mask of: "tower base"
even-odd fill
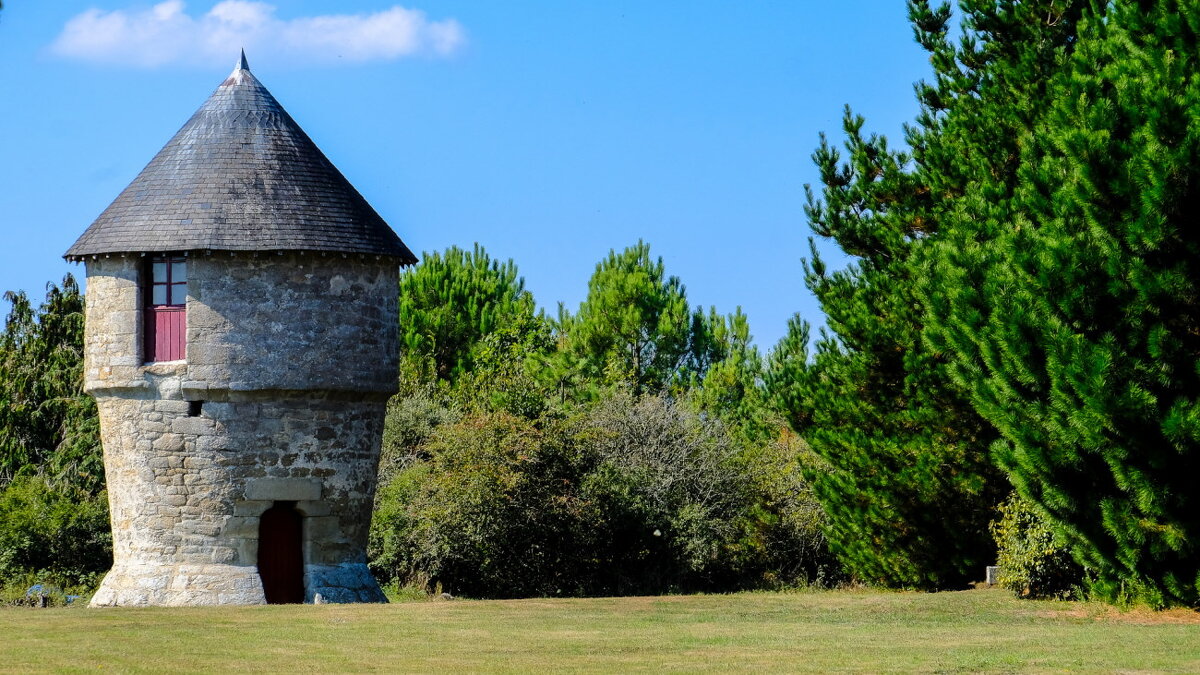
[[[180,564],[176,565],[148,564],[115,565],[108,573],[90,602],[91,607],[124,606],[190,606],[235,604],[246,605],[266,603],[261,581],[255,567],[220,564]]]
[[[105,577],[90,603],[90,607],[131,606],[171,606],[250,605],[267,603],[256,567],[222,564],[127,564],[115,566]],[[312,603],[318,593],[328,603],[388,602],[365,563],[347,563],[339,565],[305,565],[305,601]]]

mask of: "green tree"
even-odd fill
[[[0,577],[7,580],[22,574],[49,574],[49,579],[69,585],[94,582],[99,574],[108,569],[112,559],[108,504],[104,491],[93,494],[72,485],[53,484],[44,476],[22,475],[0,490]]]
[[[373,567],[383,579],[443,588],[473,596],[496,596],[658,593],[674,590],[727,590],[829,576],[829,557],[820,530],[820,511],[796,471],[796,448],[785,441],[749,455],[721,422],[665,395],[632,396],[626,388],[611,388],[567,415],[549,414],[533,421],[502,411],[475,413],[437,428],[419,454],[381,489],[369,547]]]
[[[451,382],[472,367],[475,347],[481,338],[513,321],[530,319],[535,313],[535,304],[512,260],[502,263],[492,259],[477,243],[470,252],[452,246],[443,253],[427,253],[419,264],[403,272],[400,281],[399,316],[403,358],[429,360],[436,378]]]
[[[1093,591],[1110,598],[1130,594],[1155,604],[1200,605],[1200,499],[1191,480],[1200,468],[1200,254],[1194,223],[1200,185],[1200,3],[1182,0],[1147,2],[1128,0],[1097,7],[1106,14],[1085,20],[1075,51],[1058,77],[1047,79],[1052,101],[1040,123],[1017,139],[1015,186],[985,179],[965,196],[938,259],[939,288],[929,294],[940,329],[932,338],[956,356],[956,377],[970,388],[973,403],[1005,435],[996,452],[1022,496],[1038,505],[1094,577]],[[997,203],[990,198],[1006,188],[1012,201]]]
[[[68,274],[59,287],[49,283],[45,301],[36,310],[23,292],[9,292],[4,296],[12,305],[0,338],[0,486],[21,474],[43,473],[56,482],[71,484],[93,495],[102,490],[104,479],[98,420],[94,400],[82,392],[84,298],[74,278]]]
[[[927,290],[947,283],[930,273],[928,260],[968,188],[988,174],[1003,192],[1013,171],[1018,140],[1033,124],[1045,97],[1045,78],[1058,70],[1074,39],[1075,21],[1085,3],[1056,0],[967,0],[960,3],[962,18],[958,39],[950,38],[951,8],[913,0],[908,8],[917,41],[930,52],[934,78],[915,87],[922,111],[905,135],[910,152],[894,151],[883,137],[863,135],[863,119],[847,110],[843,125],[847,160],[823,138],[814,156],[824,185],[819,200],[811,191],[806,211],[814,233],[832,239],[855,260],[847,269],[831,272],[815,250],[806,266],[806,281],[827,314],[830,333],[822,333],[810,361],[807,327],[797,320],[772,358],[771,387],[793,425],[829,465],[808,476],[829,515],[831,543],[849,568],[860,577],[895,585],[935,587],[967,581],[995,554],[986,528],[992,512],[1008,488],[987,455],[998,432],[975,411],[962,384],[950,370],[944,344],[928,339]]]
[[[540,315],[523,315],[483,337],[474,348],[474,362],[472,370],[459,378],[454,389],[454,399],[463,410],[487,411],[504,411],[530,419],[539,418],[555,401],[555,390],[541,371],[554,354],[556,346],[552,322]]]
[[[824,140],[814,156],[824,182],[823,201],[811,194],[806,212],[815,233],[835,240],[857,260],[848,269],[830,272],[813,245],[811,261],[806,262],[806,282],[822,304],[833,334],[823,333],[810,361],[805,324],[793,320],[789,336],[774,354],[770,380],[783,410],[825,465],[806,474],[827,512],[830,543],[850,572],[865,580],[899,586],[933,588],[964,583],[993,557],[994,550],[987,529],[991,510],[1003,495],[1002,481],[987,460],[986,449],[993,433],[946,379],[940,357],[923,347],[921,307],[917,294],[920,249],[926,245],[927,223],[918,216],[926,210],[927,190],[908,168],[909,155],[890,150],[884,138],[862,136],[863,119],[847,112],[844,124],[849,163]]]
[[[753,343],[747,318],[740,307],[728,317],[720,317],[713,309],[707,321],[711,352],[714,360],[705,373],[692,388],[690,399],[701,411],[714,414],[749,443],[770,442],[777,433],[779,421],[773,412],[764,387],[764,361],[757,347]]]
[[[692,311],[689,307],[684,286],[676,276],[666,276],[662,259],[651,260],[649,245],[640,241],[620,253],[613,250],[597,267],[589,282],[588,293],[575,316],[560,308],[559,328],[563,336],[562,360],[571,363],[564,371],[577,370],[588,382],[603,384],[627,383],[636,395],[663,390],[672,385],[682,385],[694,374],[702,374],[712,360],[707,317],[700,310]]]

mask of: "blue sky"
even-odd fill
[[[782,336],[794,311],[819,324],[821,311],[803,286],[800,259],[807,254],[803,185],[818,181],[810,156],[822,130],[838,140],[844,103],[868,118],[868,128],[899,142],[901,124],[917,112],[911,86],[928,72],[926,56],[913,41],[902,3],[875,0],[723,2],[482,2],[426,0],[417,5],[368,0],[340,2],[209,0],[159,2],[6,0],[0,18],[0,219],[7,242],[0,252],[0,291],[22,289],[40,299],[45,283],[75,271],[60,256],[230,72],[243,43],[252,69],[321,148],[415,252],[482,243],[494,257],[514,259],[539,303],[552,313],[560,300],[575,310],[599,259],[642,238],[686,286],[691,304],[746,311],[758,344],[767,349]]]

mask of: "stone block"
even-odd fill
[[[178,414],[182,415],[188,413],[189,409],[189,403],[184,400],[159,400],[154,402],[154,410],[161,412]]]
[[[999,583],[999,579],[1001,572],[1001,568],[998,566],[986,566],[986,582],[990,585],[995,585]]]
[[[201,469],[211,465],[211,460],[203,457],[185,457],[183,460],[183,467],[186,469]]]
[[[327,542],[336,542],[342,540],[342,535],[339,518],[335,516],[316,517],[306,518],[304,523],[308,533],[308,538],[319,546]]]
[[[309,518],[327,516],[331,514],[331,508],[328,502],[324,501],[298,501],[296,507],[304,516]]]
[[[229,451],[229,439],[223,436],[210,435],[198,436],[195,443],[195,448],[197,452],[206,453]]]
[[[194,400],[205,400],[209,392],[209,387],[207,382],[194,380],[186,380],[181,384],[181,389],[184,399],[191,401]]]
[[[222,537],[229,538],[255,538],[258,536],[260,520],[257,513],[254,516],[231,516],[226,518],[222,531]]]
[[[315,501],[321,498],[321,481],[313,479],[275,478],[259,478],[246,481],[245,497],[249,500],[289,501]]]
[[[164,434],[152,442],[152,446],[153,450],[162,451],[174,452],[183,450],[184,442],[183,437],[178,434]]]
[[[171,431],[178,434],[203,435],[211,434],[215,432],[216,426],[214,421],[203,417],[180,417],[171,420]]]

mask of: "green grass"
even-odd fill
[[[998,590],[931,594],[847,591],[626,598],[419,602],[378,606],[356,605],[116,609],[0,609],[0,670],[179,672],[480,671],[813,671],[1034,672],[1091,671],[1200,672],[1200,615],[1190,612],[1119,612],[1094,604],[1019,601]]]

